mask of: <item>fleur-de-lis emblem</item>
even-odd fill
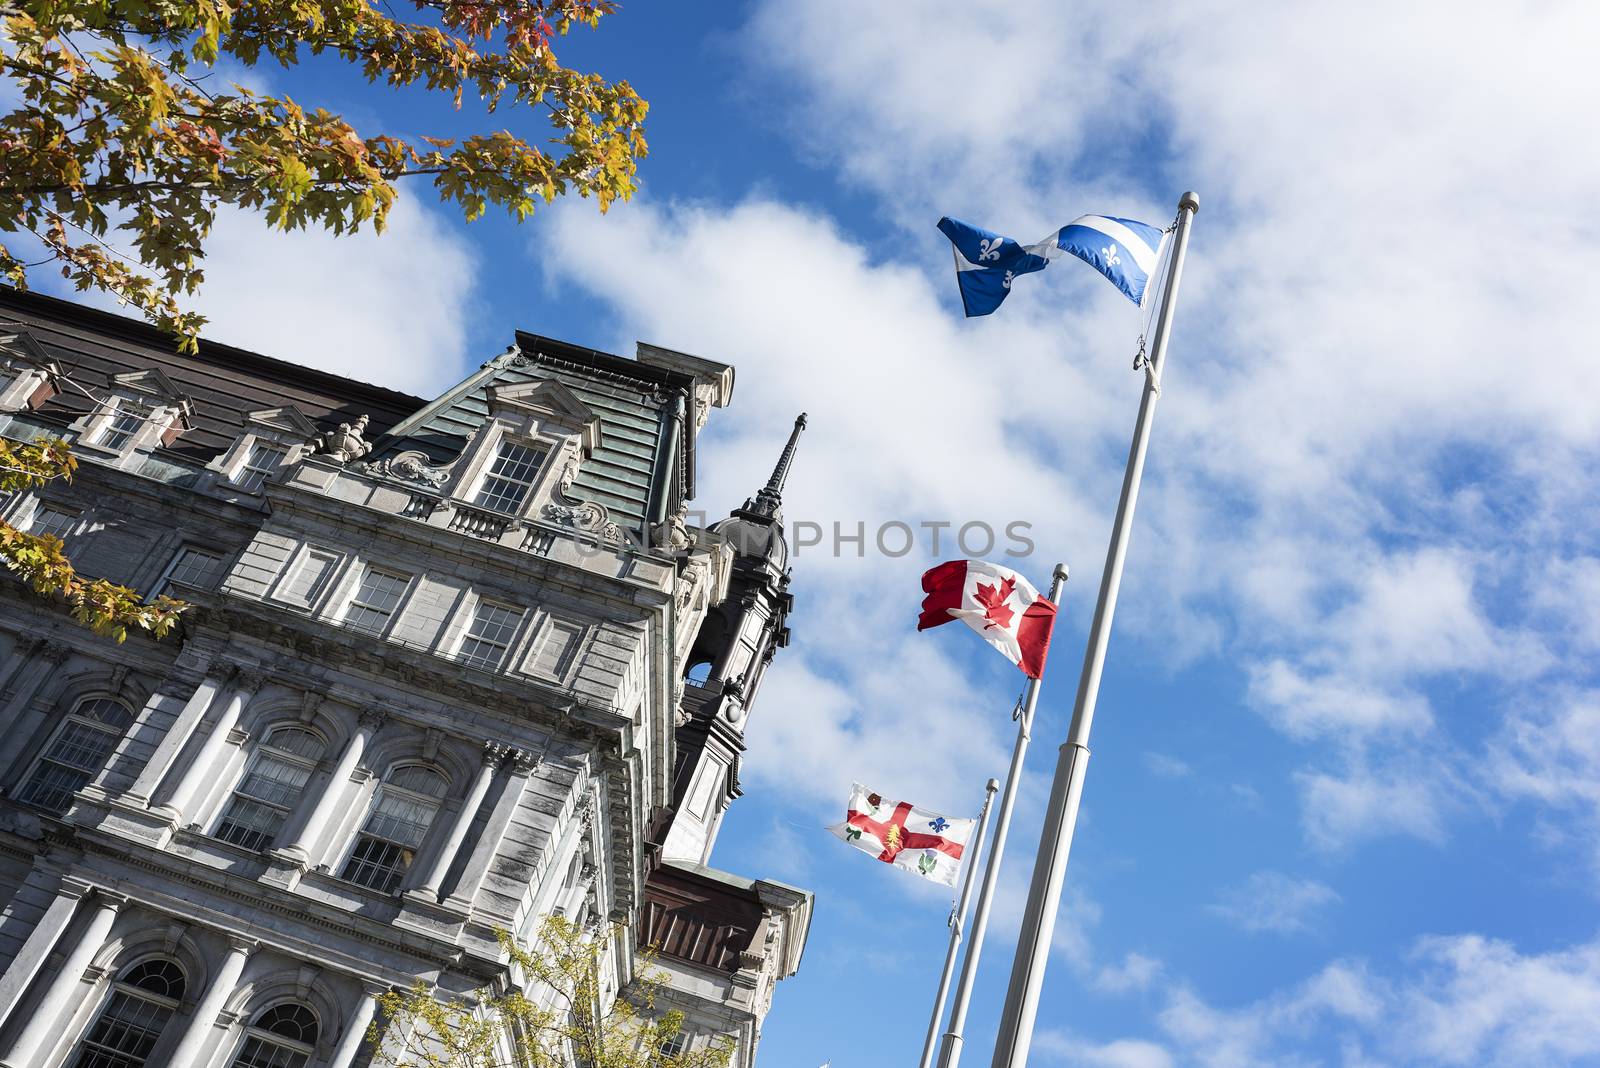
[[[1009,290],[1011,287],[1014,276],[1014,272],[1010,270],[1007,270],[1003,278],[1002,283],[1002,288]]]
[[[941,816],[929,821],[929,828],[936,833],[942,833],[949,825],[949,821]]]
[[[1113,267],[1118,266],[1122,263],[1117,247],[1114,243],[1101,250],[1103,256],[1108,267]]]
[[[1005,239],[998,237],[980,240],[979,254],[979,262],[990,260],[998,260],[1000,256],[1000,247]]]

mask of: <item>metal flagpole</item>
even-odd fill
[[[1088,642],[1068,737],[1060,752],[992,1062],[991,1068],[1025,1068],[1079,806],[1089,753],[1088,740],[1153,419],[1191,223],[1199,205],[1196,193],[1186,191],[1180,199],[1174,242],[1151,348],[1145,385]]]
[[[999,786],[998,781],[990,777],[986,785],[986,796],[974,833],[959,900],[951,914],[950,921],[952,932],[920,1063],[918,1068],[931,1068],[938,1032],[960,943],[971,890],[980,860],[984,834],[993,797]]]
[[[1030,678],[1018,718],[1019,726],[1012,759],[996,822],[995,837],[976,907],[972,939],[969,945],[958,984],[948,1029],[941,1042],[938,1068],[956,1068],[960,1058],[967,1006],[986,931],[992,896],[998,878],[1012,810],[1031,733],[1031,728],[1041,680]],[[1066,564],[1056,564],[1048,599],[1059,606],[1061,591],[1068,577]]]

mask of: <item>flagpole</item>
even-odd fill
[[[1145,386],[1116,515],[1067,739],[1062,745],[1011,974],[991,1068],[1025,1068],[1056,919],[1089,756],[1088,741],[1157,399],[1191,222],[1199,206],[1196,193],[1186,191],[1180,199],[1174,243],[1154,334]]]
[[[1030,678],[1018,718],[1019,726],[1011,763],[996,822],[995,836],[976,907],[972,939],[968,947],[956,993],[948,1029],[941,1042],[938,1068],[955,1068],[959,1062],[968,1002],[986,931],[993,892],[998,878],[1013,806],[1029,741],[1041,680]],[[1061,591],[1068,577],[1067,565],[1056,564],[1048,599],[1059,606]]]
[[[950,917],[952,932],[920,1063],[918,1068],[930,1068],[933,1059],[938,1033],[960,943],[972,886],[979,865],[984,835],[993,798],[999,787],[998,781],[992,777],[986,783],[986,797],[975,830],[959,900]]]

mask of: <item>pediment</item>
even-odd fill
[[[188,398],[166,375],[156,368],[150,368],[126,372],[113,376],[111,381],[114,386],[133,392],[154,396],[164,402],[184,408],[188,406]]]
[[[320,432],[314,423],[293,405],[287,405],[254,411],[247,414],[247,422],[253,425],[270,428],[303,439],[308,439],[318,436]]]
[[[7,368],[19,364],[42,370],[53,376],[59,375],[60,371],[58,363],[26,330],[0,329],[0,352]]]
[[[600,424],[597,415],[560,381],[541,379],[509,385],[491,385],[487,391],[491,413],[507,409],[521,410],[540,417],[541,421],[581,434],[581,446],[586,454],[600,442]]]

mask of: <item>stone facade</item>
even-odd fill
[[[60,534],[80,571],[179,596],[194,606],[167,639],[101,640],[10,580],[0,589],[0,1066],[363,1066],[375,992],[423,979],[446,996],[511,983],[495,932],[527,938],[554,912],[602,932],[624,924],[604,952],[609,989],[626,991],[643,947],[654,947],[692,1044],[733,1037],[737,1066],[751,1066],[776,982],[797,970],[811,914],[809,893],[708,867],[721,815],[736,796],[744,726],[767,664],[788,638],[789,578],[779,507],[801,421],[766,488],[708,532],[685,526],[700,428],[733,395],[733,368],[645,344],[631,361],[529,334],[432,402],[209,343],[191,358],[142,324],[64,303],[0,290],[0,434],[19,441],[51,433],[74,440],[78,478],[4,501],[3,518],[22,529]]]

